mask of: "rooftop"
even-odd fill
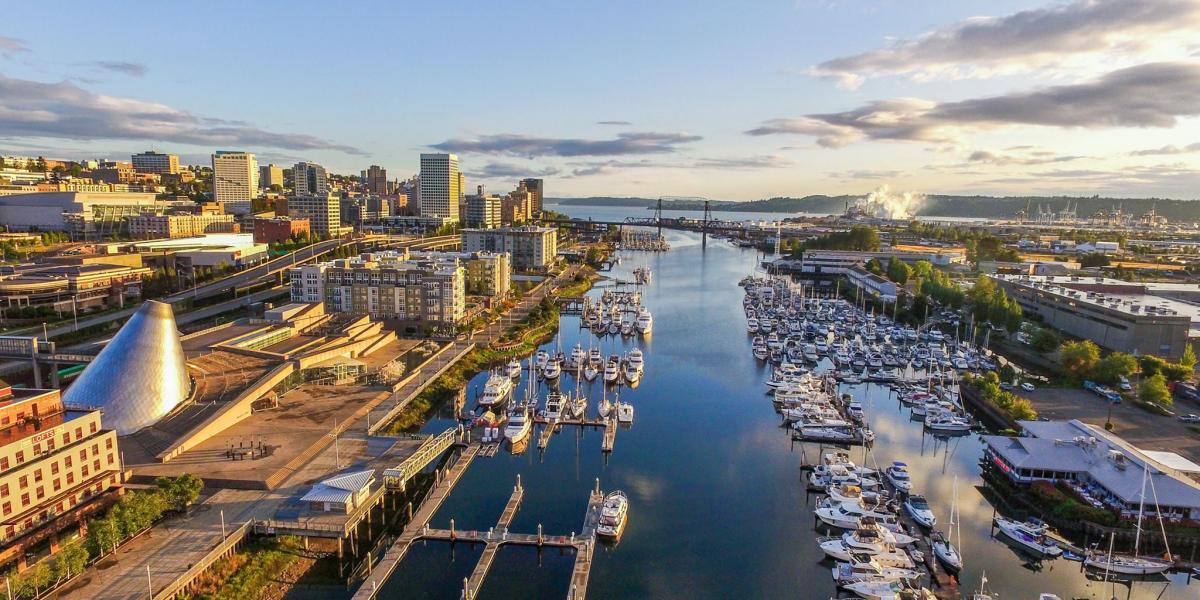
[[[1190,319],[1194,328],[1200,325],[1200,305],[1146,293],[1130,293],[1095,291],[1076,289],[1070,285],[1090,285],[1121,286],[1123,292],[1126,288],[1131,290],[1139,288],[1139,284],[1130,284],[1123,281],[1098,277],[1010,275],[997,274],[991,277],[1049,293],[1078,302],[1130,315],[1141,315],[1165,317],[1186,317]]]

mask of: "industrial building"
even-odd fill
[[[514,269],[521,271],[536,270],[543,270],[552,265],[557,255],[557,233],[555,228],[526,226],[524,227],[508,227],[492,229],[463,229],[461,235],[463,252],[480,252],[507,253],[511,255]]]
[[[0,384],[0,568],[24,569],[27,554],[43,544],[56,551],[59,533],[70,529],[85,532],[88,518],[110,506],[122,489],[121,462],[116,433],[103,423],[101,410],[94,408],[76,410],[65,407],[58,390],[16,389]]]
[[[97,239],[102,236],[122,232],[127,218],[149,213],[160,214],[179,207],[194,206],[193,202],[159,202],[153,193],[131,193],[58,191],[54,192],[26,193],[0,196],[0,223],[4,223],[10,231],[64,231],[70,233],[74,239]]]
[[[240,230],[233,214],[170,214],[168,215],[140,215],[128,218],[128,232],[133,239],[150,239],[188,237],[214,233],[235,233]]]
[[[986,446],[984,454],[986,467],[1021,485],[1042,481],[1065,484],[1094,506],[1112,509],[1127,519],[1136,518],[1139,507],[1151,495],[1142,487],[1151,483],[1158,512],[1171,521],[1200,519],[1200,485],[1194,477],[1200,476],[1200,466],[1172,452],[1142,450],[1103,428],[1073,420],[1069,421],[1018,421],[1024,431],[1021,437],[989,435],[981,436]],[[1156,512],[1153,505],[1147,505],[1147,515]]]
[[[911,264],[924,260],[935,266],[947,266],[965,262],[965,250],[960,248],[939,248],[918,251],[903,249],[883,249],[876,251],[820,250],[805,250],[801,259],[783,258],[777,259],[774,263],[775,268],[781,271],[806,274],[845,274],[856,265],[864,264],[874,259],[886,265],[893,258]]]
[[[1200,305],[1153,294],[1145,285],[1098,277],[1058,276],[992,275],[992,279],[1011,297],[1017,300],[1026,314],[1037,315],[1048,325],[1075,337],[1092,340],[1099,345],[1110,350],[1130,353],[1153,354],[1169,359],[1178,359],[1184,352],[1185,344],[1200,337]]]
[[[286,217],[262,218],[254,218],[253,225],[253,239],[255,243],[271,244],[288,240],[295,236],[310,234],[310,221],[306,218],[298,217],[294,218]]]
[[[859,264],[845,272],[850,283],[857,288],[862,289],[866,295],[888,303],[896,302],[898,295],[898,288],[895,282],[870,272]]]

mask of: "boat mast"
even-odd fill
[[[1136,524],[1136,528],[1134,550],[1134,555],[1136,558],[1139,549],[1143,515],[1146,483],[1148,472],[1148,464],[1144,462],[1143,476],[1141,484],[1141,491],[1139,495],[1139,505],[1138,516]]]
[[[1155,505],[1157,518],[1159,522],[1161,531],[1163,536],[1163,541],[1166,552],[1166,558],[1174,563],[1174,559],[1170,549],[1168,536],[1165,531],[1165,524],[1161,513],[1161,509],[1158,503],[1156,489],[1152,478],[1148,477],[1151,490]]]

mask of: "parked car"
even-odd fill
[[[1035,386],[1031,383],[1027,382],[1024,382],[1020,384],[1021,389],[1027,392],[1032,392],[1035,390]]]
[[[1008,391],[1013,389],[1013,385],[1011,383],[1007,382],[1000,382],[999,387],[1003,390]]]
[[[1132,386],[1128,379],[1124,376],[1120,376],[1119,384],[1118,387],[1123,391],[1132,391]]]
[[[1185,423],[1200,423],[1200,415],[1194,414],[1185,414],[1177,417],[1178,420]]]

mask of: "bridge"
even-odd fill
[[[746,228],[742,222],[718,220],[712,217],[708,199],[698,198],[667,197],[659,199],[652,217],[628,217],[620,221],[609,221],[586,219],[568,219],[541,217],[532,220],[547,225],[564,226],[579,229],[593,229],[611,226],[622,227],[626,226],[655,227],[661,235],[662,228],[702,232],[702,241],[706,243],[708,233],[739,234],[745,232]],[[683,217],[667,218],[662,217],[662,203],[664,199],[677,200],[702,201],[704,205],[703,217],[699,219]]]

